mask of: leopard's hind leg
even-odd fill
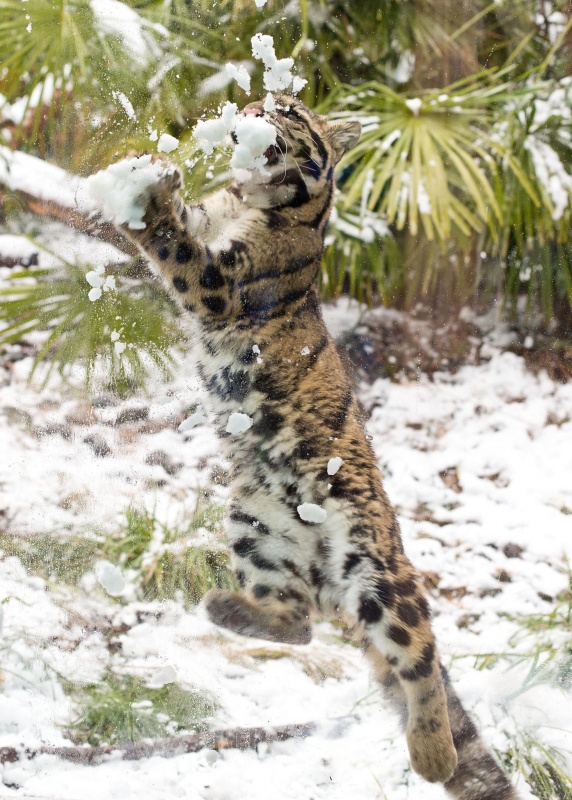
[[[311,601],[307,586],[294,562],[275,558],[274,536],[263,521],[248,514],[235,505],[231,512],[228,530],[230,548],[237,576],[242,592],[215,589],[208,592],[204,599],[205,607],[210,618],[214,623],[240,634],[284,643],[305,644],[310,642],[312,634],[310,615]]]
[[[451,684],[446,670],[441,668],[446,692],[448,711],[453,739],[458,754],[458,763],[453,775],[444,786],[450,794],[456,800],[518,800],[517,793],[486,747],[471,719],[463,707]],[[365,651],[372,665],[375,677],[383,687],[384,693],[405,726],[408,718],[407,699],[397,674],[386,658],[367,639],[364,643]]]
[[[400,692],[405,696],[407,711],[406,733],[412,768],[429,782],[445,782],[451,778],[457,763],[457,756],[451,732],[446,695],[434,639],[429,620],[429,608],[418,586],[413,569],[404,556],[396,560],[392,576],[385,570],[356,577],[357,584],[351,594],[358,599],[357,616],[363,624],[370,652],[381,664],[385,665],[387,674],[378,675],[383,682],[394,674],[397,678]]]

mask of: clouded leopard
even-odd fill
[[[403,711],[412,767],[430,782],[443,782],[452,796],[461,800],[516,800],[516,793],[488,751],[453,690],[440,663],[430,623],[430,612],[416,572],[404,553],[395,514],[384,491],[374,455],[366,437],[359,408],[340,358],[323,322],[316,282],[333,195],[335,164],[361,137],[357,122],[329,122],[293,98],[282,96],[267,118],[277,130],[277,142],[266,151],[266,176],[254,171],[247,183],[234,183],[195,205],[184,205],[179,194],[181,175],[173,169],[146,191],[143,230],[121,229],[158,269],[188,317],[196,359],[231,466],[231,497],[227,527],[229,544],[241,592],[213,590],[204,598],[208,614],[215,623],[245,635],[298,644],[310,642],[313,613],[350,620],[360,631],[376,677]],[[229,416],[236,411],[249,416],[252,426],[238,435],[227,432]],[[328,474],[327,464],[332,457],[344,459],[336,474]],[[262,103],[250,103],[243,114],[264,115]],[[299,509],[305,504],[326,519],[319,522]]]

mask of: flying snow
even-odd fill
[[[103,265],[99,265],[85,275],[86,279],[89,285],[92,287],[88,294],[90,301],[94,302],[101,298],[103,291],[115,290],[116,288],[115,277],[111,275],[105,277],[105,268]]]
[[[276,144],[277,133],[275,127],[262,117],[258,117],[249,115],[236,119],[235,134],[237,142],[230,164],[235,172],[235,177],[239,180],[250,179],[250,170],[256,169],[262,174],[270,174],[264,169],[267,159],[264,153],[271,146]],[[243,175],[242,171],[247,171],[248,175]]]
[[[248,94],[250,94],[250,76],[244,66],[242,65],[238,67],[231,63],[227,63],[225,67],[225,71],[232,79],[236,80],[239,86]]]
[[[147,685],[149,688],[158,689],[163,688],[166,684],[174,683],[177,679],[177,674],[175,670],[171,665],[168,665],[153,675]]]
[[[96,566],[96,576],[98,581],[108,594],[112,596],[117,596],[123,593],[126,583],[122,573],[120,569],[109,561],[103,560]]]
[[[168,167],[158,162],[153,163],[151,154],[123,160],[87,178],[86,182],[92,198],[102,210],[103,216],[119,225],[125,225],[134,230],[140,230],[146,228],[143,219],[146,210],[144,197],[146,189],[165,175],[171,173],[174,167]]]
[[[245,432],[253,425],[253,419],[245,413],[238,412],[234,412],[230,414],[227,424],[226,431],[234,436]]]
[[[205,153],[209,155],[213,153],[215,145],[223,142],[229,132],[233,131],[236,145],[231,164],[235,179],[240,182],[246,182],[252,178],[251,171],[256,170],[266,176],[270,174],[263,166],[268,162],[264,152],[276,142],[276,132],[273,125],[265,118],[238,114],[236,105],[227,102],[217,118],[209,120],[200,120],[195,127],[194,135]],[[267,93],[263,107],[266,114],[272,113],[277,108],[272,92],[291,88],[292,93],[297,94],[308,81],[292,74],[294,59],[290,57],[278,59],[275,52],[273,36],[257,33],[251,39],[253,57],[263,62],[265,68],[264,83]],[[240,87],[250,94],[250,77],[245,67],[228,63],[225,67],[226,73],[237,81]]]
[[[301,519],[308,522],[317,523],[323,523],[327,517],[327,513],[325,509],[313,503],[304,503],[296,507],[297,511]]]
[[[332,476],[336,474],[339,470],[344,462],[341,457],[334,457],[329,460],[327,466],[327,471],[328,475]]]
[[[265,68],[264,85],[269,92],[286,90],[296,80],[296,86],[291,87],[294,93],[298,92],[308,82],[302,78],[294,78],[291,71],[294,64],[294,59],[290,57],[278,59],[276,55],[272,36],[258,33],[251,38],[253,57],[262,61]]]
[[[179,140],[171,135],[167,133],[162,133],[158,141],[158,152],[169,153],[177,149],[179,145]]]
[[[196,411],[189,416],[177,427],[180,432],[185,432],[189,430],[206,421],[206,415],[201,411]]]

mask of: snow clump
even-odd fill
[[[98,581],[108,594],[112,596],[117,596],[123,593],[126,583],[122,573],[120,569],[107,560],[103,560],[96,566],[96,576]]]
[[[190,415],[177,427],[180,432],[185,432],[202,423],[206,421],[206,417],[204,413],[200,410],[196,411]]]
[[[177,149],[179,145],[179,140],[171,135],[167,133],[162,133],[158,141],[158,152],[167,153],[167,154]]]
[[[303,503],[297,507],[297,512],[302,520],[313,523],[323,523],[327,517],[327,513],[325,509],[313,503]]]
[[[249,115],[237,119],[235,127],[235,133],[237,144],[230,162],[236,179],[243,182],[251,178],[250,170],[256,169],[263,175],[270,175],[268,171],[264,169],[267,159],[264,153],[270,147],[276,144],[277,133],[275,127],[264,118]]]
[[[327,466],[327,474],[331,476],[335,475],[339,470],[344,462],[341,457],[334,457],[329,460]]]
[[[236,80],[239,86],[248,94],[250,94],[250,77],[244,65],[238,67],[230,62],[226,64],[225,69],[230,78]]]
[[[153,676],[147,684],[149,688],[158,689],[163,688],[166,684],[174,683],[177,679],[177,674],[175,670],[171,665],[167,665]]]
[[[231,166],[236,180],[244,183],[252,178],[250,170],[258,170],[262,176],[270,175],[264,168],[268,158],[263,153],[272,145],[276,144],[276,132],[273,125],[264,117],[237,114],[237,105],[226,102],[218,118],[199,121],[194,130],[195,137],[206,154],[211,155],[216,144],[221,144],[229,133],[233,132],[236,146],[231,162]],[[266,114],[272,113],[277,108],[272,92],[285,90],[290,87],[293,94],[298,93],[308,81],[292,74],[294,61],[292,57],[277,59],[272,36],[256,33],[251,40],[253,57],[263,62],[265,68],[264,83],[267,93],[263,107]],[[250,94],[250,77],[245,67],[228,63],[225,67],[226,73],[237,81],[240,87]]]
[[[118,225],[125,225],[134,230],[141,230],[146,227],[143,219],[145,212],[145,189],[156,183],[164,176],[172,173],[175,169],[158,162],[152,162],[152,155],[144,156],[123,160],[87,178],[87,186],[92,198],[102,210],[102,216]]]
[[[245,413],[238,412],[234,412],[230,414],[226,427],[226,431],[232,435],[240,434],[246,432],[253,424],[253,419]]]
[[[214,152],[214,146],[222,142],[230,132],[234,130],[236,123],[236,117],[238,109],[237,105],[227,101],[222,108],[219,118],[208,120],[199,120],[194,129],[194,136],[198,141],[199,145],[208,156]]]
[[[292,83],[292,91],[297,94],[308,81],[298,77],[294,77],[291,70],[294,65],[294,59],[290,57],[278,59],[276,55],[272,36],[258,33],[251,38],[253,57],[263,62],[265,68],[264,83],[265,88],[270,92],[286,90]]]
[[[111,275],[105,277],[105,267],[102,265],[98,265],[93,270],[86,273],[86,279],[89,285],[92,287],[88,294],[90,301],[94,302],[101,298],[103,291],[115,290],[116,288],[115,277]]]

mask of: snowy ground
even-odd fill
[[[313,643],[309,647],[281,646],[241,638],[212,627],[200,608],[187,614],[178,603],[138,603],[128,591],[124,598],[109,598],[89,575],[78,589],[50,584],[26,573],[19,560],[0,555],[0,600],[5,626],[0,644],[0,747],[67,743],[63,731],[73,711],[61,687],[61,678],[90,682],[110,666],[149,678],[167,664],[175,668],[180,685],[200,687],[219,699],[211,726],[222,727],[317,722],[318,732],[306,739],[262,746],[256,751],[226,751],[210,765],[203,753],[131,762],[113,760],[96,767],[78,766],[47,755],[0,767],[6,797],[31,796],[71,800],[188,798],[305,800],[444,799],[443,788],[426,784],[410,771],[404,737],[369,677],[362,654],[327,623],[317,624]],[[572,697],[546,684],[520,692],[531,664],[500,659],[491,669],[480,669],[483,654],[533,651],[536,639],[526,636],[513,616],[549,612],[568,584],[564,558],[572,554],[572,387],[529,374],[517,355],[496,352],[487,364],[412,384],[393,384],[385,379],[361,388],[361,398],[371,415],[368,426],[390,496],[398,508],[407,552],[425,576],[430,592],[440,650],[464,702],[470,708],[490,745],[506,752],[517,733],[532,731],[544,744],[558,746],[572,767]],[[149,397],[118,403],[102,392],[90,406],[82,396],[53,382],[44,392],[26,384],[31,359],[25,357],[0,372],[0,521],[23,535],[114,530],[129,504],[151,507],[159,518],[172,525],[193,511],[197,487],[211,488],[215,499],[224,504],[225,487],[209,485],[212,469],[223,466],[209,422],[182,434],[176,428],[193,402],[200,399],[200,388],[190,362],[183,362],[171,386],[152,385]],[[98,623],[124,625],[120,650],[110,653]],[[344,306],[327,314],[338,329],[352,320]],[[145,461],[162,450],[173,469]],[[521,777],[522,798],[533,797]]]

